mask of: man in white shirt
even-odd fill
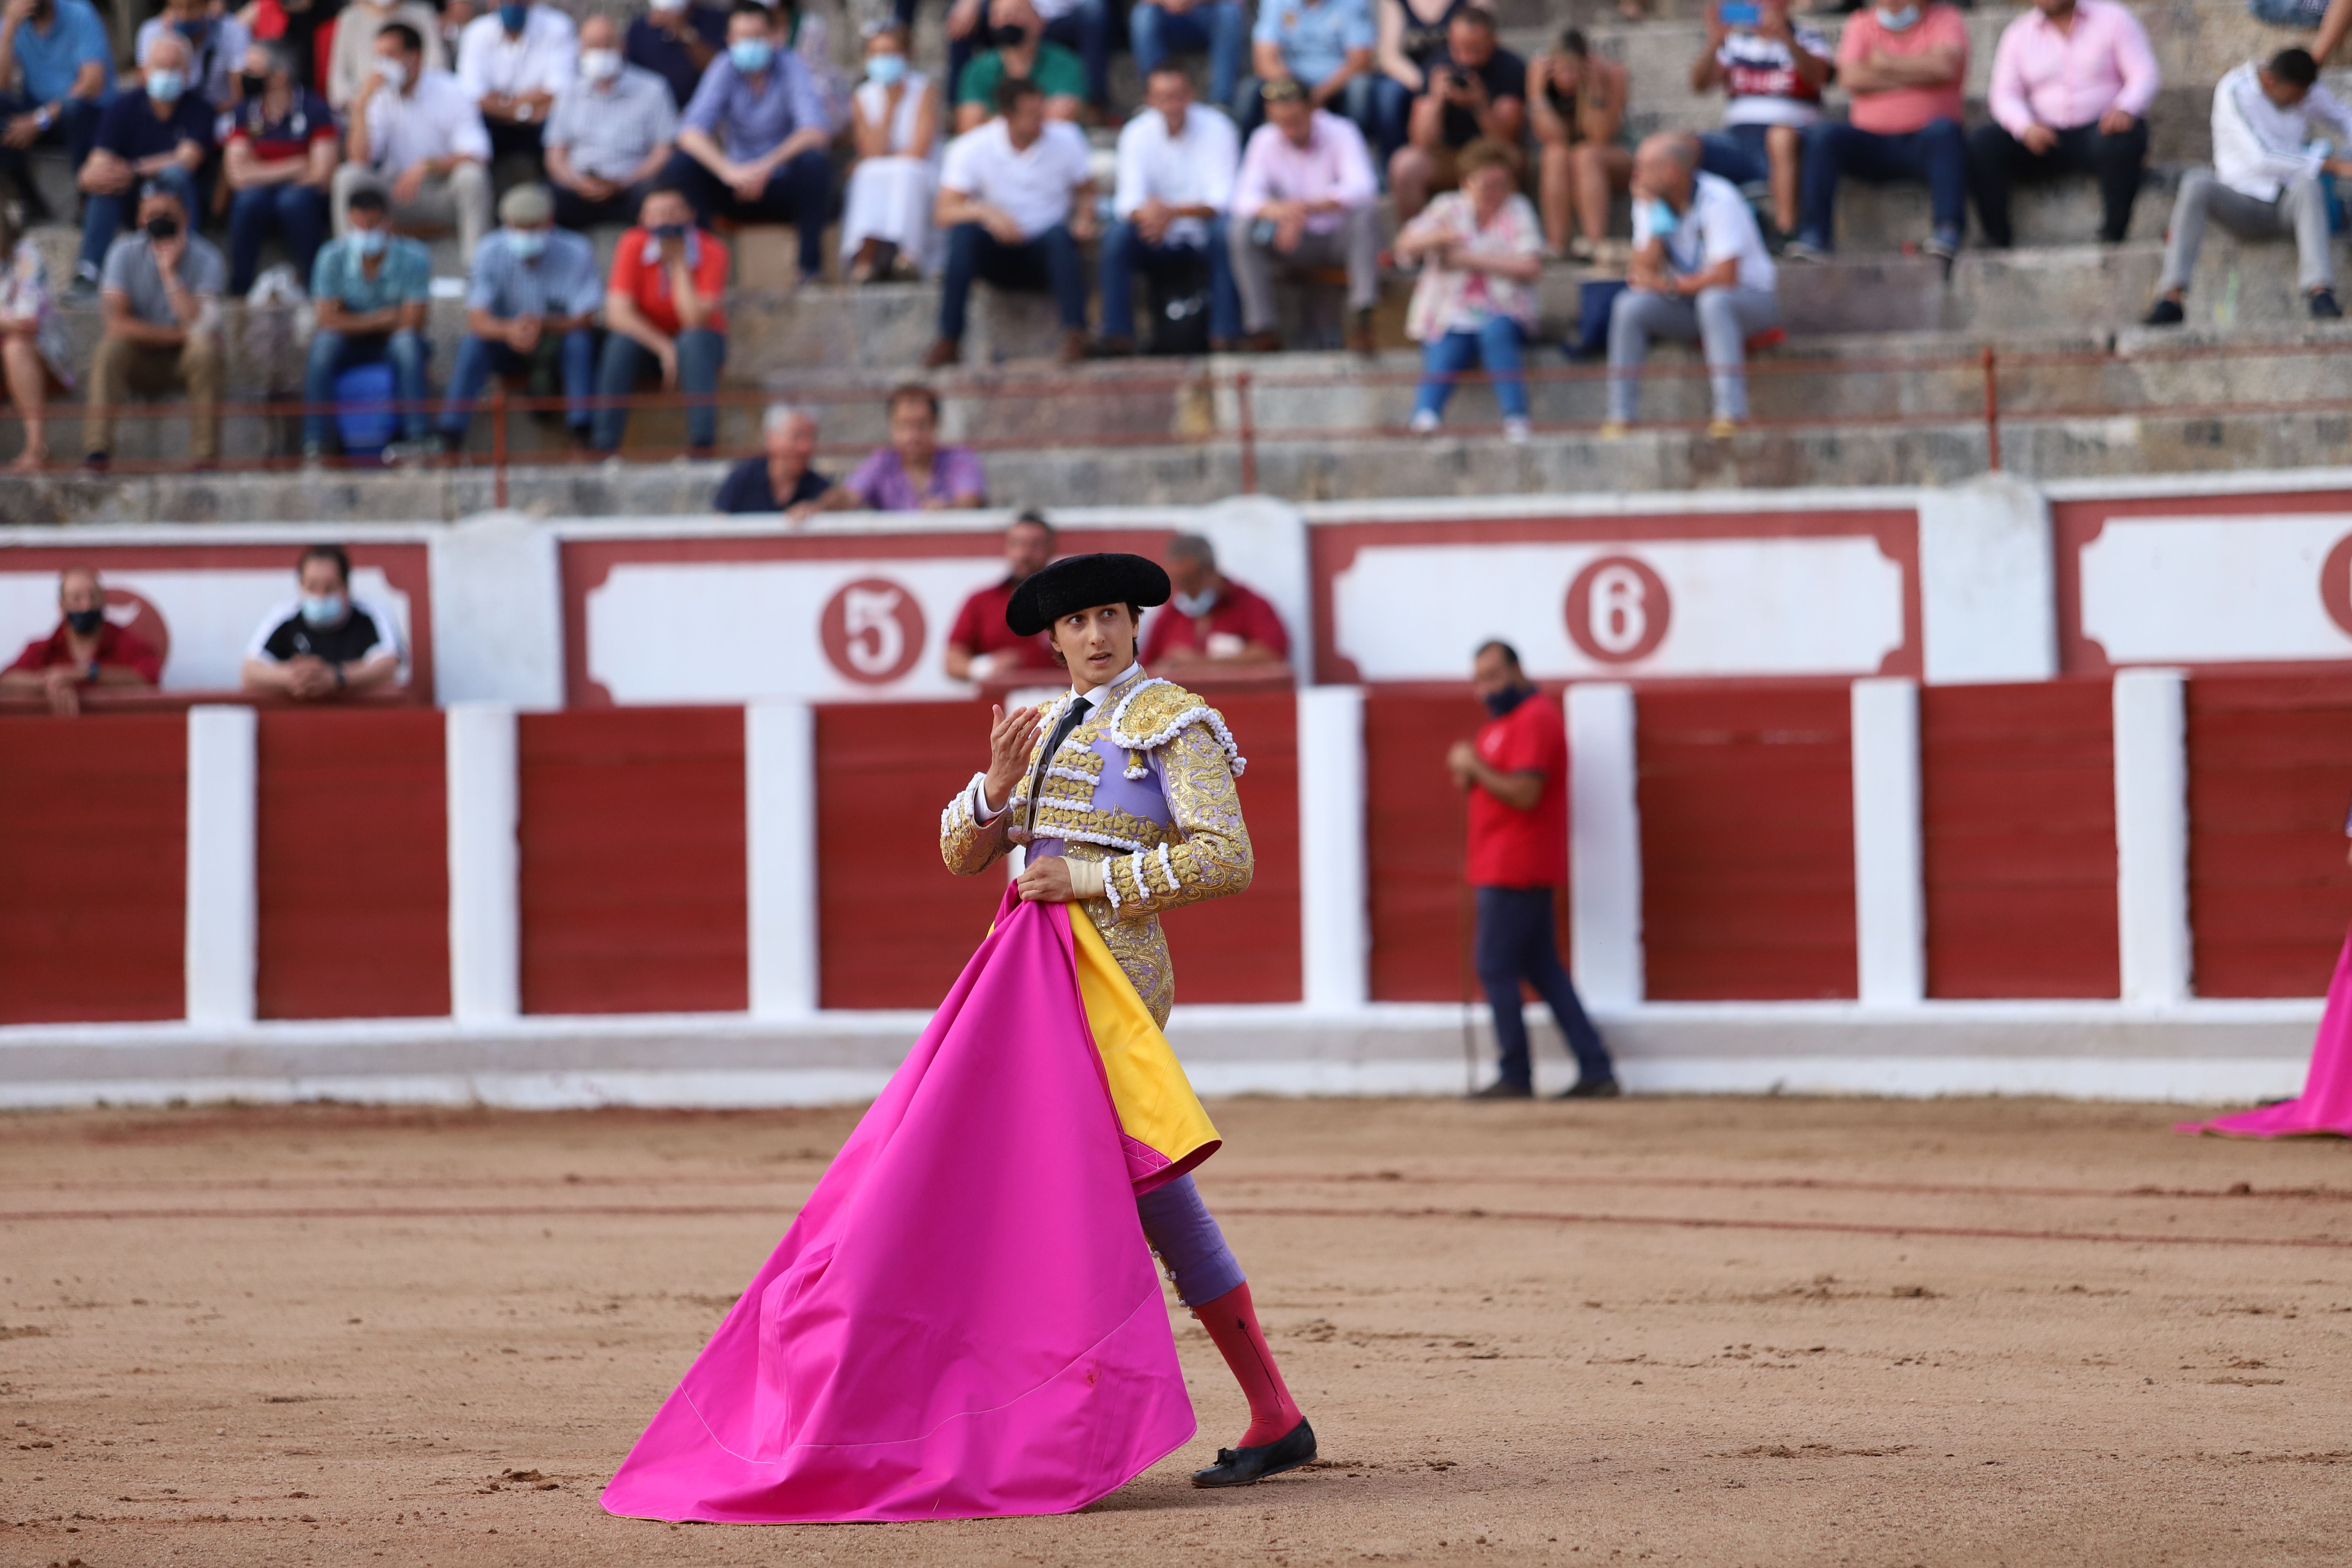
[[[376,34],[376,71],[363,86],[352,111],[346,163],[336,170],[332,186],[333,227],[339,237],[347,232],[348,198],[357,188],[373,188],[385,193],[393,223],[405,231],[456,224],[463,259],[468,265],[490,219],[489,140],[475,103],[454,75],[423,68],[424,39],[406,23],[393,23]]]
[[[494,156],[521,153],[537,160],[541,151],[541,134],[556,94],[572,82],[577,72],[578,44],[573,21],[553,5],[507,1],[467,22],[459,37],[456,72],[459,83],[475,101],[489,133]]]
[[[1660,337],[1701,343],[1709,370],[1714,406],[1709,436],[1729,436],[1748,416],[1744,364],[1747,339],[1777,326],[1776,270],[1748,205],[1728,181],[1698,171],[1699,147],[1696,136],[1662,132],[1645,139],[1637,152],[1633,180],[1634,247],[1624,291],[1613,301],[1609,337],[1609,416],[1601,432],[1604,438],[1621,437],[1638,409],[1639,373],[1651,341]]]
[[[1206,271],[1210,286],[1211,347],[1226,353],[1239,337],[1239,306],[1234,285],[1225,222],[1238,163],[1239,137],[1230,119],[1219,109],[1193,104],[1189,75],[1181,66],[1163,59],[1147,79],[1147,107],[1124,127],[1118,140],[1112,223],[1101,248],[1101,336],[1097,352],[1110,358],[1133,353],[1132,280],[1138,269],[1158,278]]]
[[[2178,325],[2185,320],[2183,302],[2210,216],[2242,237],[2271,237],[2292,231],[2297,242],[2300,286],[2312,319],[2331,321],[2343,315],[2333,289],[2331,234],[2321,174],[2352,176],[2352,157],[2326,154],[2312,144],[2325,133],[2337,149],[2352,150],[2352,112],[2317,82],[2317,63],[2305,48],[2282,49],[2266,64],[2246,62],[2225,75],[2216,86],[2211,114],[2214,169],[2188,171],[2179,187],[2157,299],[2145,321],[2150,326]]]
[[[1018,78],[1006,80],[997,90],[998,117],[950,142],[944,158],[933,222],[949,238],[938,338],[925,356],[926,369],[961,362],[969,293],[975,280],[985,280],[1001,289],[1054,294],[1064,329],[1058,361],[1070,364],[1085,358],[1087,289],[1078,246],[1094,236],[1095,217],[1089,148],[1083,133],[1067,121],[1047,120],[1044,95],[1033,82]]]
[[[1348,347],[1363,355],[1374,352],[1370,316],[1379,293],[1377,178],[1362,134],[1349,119],[1312,107],[1308,90],[1294,79],[1265,81],[1261,90],[1267,122],[1253,132],[1243,157],[1232,198],[1228,238],[1249,352],[1268,353],[1283,347],[1276,323],[1274,284],[1277,268],[1295,272],[1344,266],[1347,273]]]
[[[582,232],[600,223],[632,224],[671,157],[679,119],[667,83],[653,71],[625,62],[618,29],[610,17],[595,15],[580,25],[579,76],[561,89],[544,127],[546,169],[554,195],[557,226]]]

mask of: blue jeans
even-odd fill
[[[830,216],[834,171],[825,151],[814,150],[801,153],[772,172],[758,200],[740,201],[732,188],[683,150],[673,154],[664,170],[664,182],[677,185],[686,195],[700,226],[709,228],[715,216],[725,216],[740,223],[793,223],[797,231],[799,268],[803,279],[816,279],[823,271],[823,234]]]
[[[461,443],[468,428],[470,403],[481,395],[492,374],[525,374],[532,369],[535,358],[548,355],[549,346],[543,336],[537,355],[526,357],[503,342],[494,343],[469,332],[460,343],[439,423],[442,433]],[[560,367],[566,423],[575,433],[585,434],[591,426],[588,404],[593,383],[595,341],[592,330],[583,327],[565,333],[553,350]]]
[[[608,333],[601,354],[595,388],[600,398],[618,398],[631,394],[642,377],[658,374],[659,363],[656,355],[635,339],[616,331]],[[726,354],[726,338],[719,332],[705,329],[688,329],[675,336],[679,394],[706,396],[714,392]],[[628,416],[627,407],[615,404],[599,407],[593,416],[593,446],[601,451],[619,448]],[[716,443],[717,407],[708,403],[688,409],[689,446],[706,449]]]
[[[301,288],[309,289],[315,258],[327,235],[329,211],[328,194],[315,187],[293,184],[256,186],[234,194],[229,213],[229,294],[241,297],[254,284],[262,244],[274,228],[281,237]]]
[[[1940,118],[1916,132],[1885,136],[1856,129],[1845,122],[1821,121],[1805,132],[1799,238],[1824,251],[1831,247],[1837,183],[1846,174],[1874,184],[1923,180],[1929,187],[1935,237],[1957,243],[1965,232],[1967,171],[1964,136],[1958,122]]]
[[[1101,332],[1104,337],[1133,338],[1132,279],[1137,270],[1156,276],[1183,266],[1205,266],[1211,284],[1210,334],[1213,340],[1232,340],[1240,337],[1240,314],[1224,220],[1221,216],[1208,220],[1209,236],[1205,253],[1189,247],[1153,246],[1143,242],[1132,222],[1119,221],[1110,226],[1102,241],[1100,265]]]
[[[127,212],[135,216],[138,187],[144,182],[135,179],[127,192],[114,195],[89,195],[86,200],[79,272],[94,279],[100,272],[108,248],[116,238]],[[178,192],[191,224],[198,222],[204,210],[196,180],[181,165],[173,164],[147,178],[152,183],[171,186]]]
[[[1143,0],[1129,14],[1130,41],[1137,68],[1147,80],[1154,68],[1172,53],[1207,51],[1210,62],[1210,100],[1220,105],[1231,101],[1240,77],[1248,41],[1248,25],[1240,0],[1201,0],[1184,13],[1171,13],[1149,0]]]
[[[1373,126],[1367,133],[1378,159],[1378,170],[1384,181],[1389,161],[1408,140],[1412,91],[1404,83],[1383,74],[1373,79],[1371,91]]]
[[[1078,0],[1078,4],[1071,10],[1045,25],[1044,38],[1076,51],[1084,61],[1087,82],[1087,102],[1099,107],[1108,103],[1108,78],[1110,52],[1110,20],[1108,0]]]
[[[1524,336],[1517,321],[1506,317],[1495,317],[1476,331],[1452,331],[1426,341],[1423,351],[1423,379],[1416,394],[1415,413],[1443,414],[1460,375],[1473,364],[1482,363],[1494,385],[1496,397],[1506,417],[1524,419],[1528,416],[1528,396],[1521,375]]]
[[[950,228],[942,286],[939,336],[950,342],[961,342],[966,331],[969,293],[974,282],[984,280],[1001,289],[1027,292],[1049,291],[1056,301],[1063,328],[1082,332],[1086,327],[1087,288],[1079,249],[1066,225],[1058,225],[1018,246],[1004,246],[978,223],[965,223]]]
[[[1613,1064],[1583,1009],[1558,951],[1552,888],[1475,888],[1477,921],[1475,952],[1475,967],[1493,1009],[1501,1080],[1528,1087],[1532,1079],[1521,988],[1522,980],[1531,983],[1549,1005],[1577,1061],[1581,1080],[1597,1081],[1613,1079]]]
[[[1701,170],[1741,186],[1769,181],[1770,174],[1768,135],[1769,128],[1761,124],[1735,124],[1700,135]]]
[[[334,401],[336,378],[345,368],[388,360],[394,372],[396,399],[404,405],[398,416],[404,437],[411,441],[423,438],[429,430],[425,363],[430,353],[430,342],[418,332],[402,330],[386,334],[348,334],[322,330],[315,331],[308,349],[303,397],[312,406],[303,418],[303,440],[306,447],[326,443],[332,417],[326,405]]]

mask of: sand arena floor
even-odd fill
[[[808,1529],[676,1527],[604,1518],[596,1489],[761,1258],[854,1120],[851,1112],[529,1115],[323,1108],[0,1117],[0,1564],[1154,1563],[1426,1562],[1605,1563],[2343,1563],[2352,1533],[2352,1144],[2259,1146],[2172,1136],[2169,1109],[2045,1103],[1664,1100],[1572,1105],[1243,1100],[1213,1106],[1229,1142],[1202,1174],[1326,1455],[1320,1467],[1244,1491],[1195,1492],[1185,1477],[1243,1425],[1239,1397],[1200,1330],[1175,1319],[1203,1429],[1194,1445],[1085,1515],[1023,1521]]]

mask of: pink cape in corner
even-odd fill
[[[1074,1511],[1112,1492],[1191,1438],[1195,1427],[1155,1268],[1142,1236],[1118,1124],[1076,982],[1069,921],[1061,906],[1019,903],[1008,890],[1005,906],[916,1047],[847,1141],[777,1248],[646,1431],[601,1498],[618,1516],[729,1522],[873,1521]]]
[[[2206,1121],[2178,1124],[2176,1131],[2254,1137],[2315,1135],[2352,1136],[2352,936],[2348,936],[2334,973],[2315,1042],[2303,1094],[2297,1099]]]

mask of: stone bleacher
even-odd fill
[[[1381,315],[1384,352],[1376,364],[1329,352],[1206,362],[1135,361],[1057,371],[1046,362],[1059,336],[1046,301],[978,292],[965,367],[933,378],[947,398],[948,437],[1024,444],[988,453],[996,500],[1015,502],[1206,500],[1242,488],[1234,373],[1249,372],[1260,488],[1299,500],[1527,490],[1944,481],[1980,470],[1986,460],[1979,350],[1990,343],[2014,364],[2001,372],[2004,463],[2037,478],[2334,460],[2348,428],[2342,413],[2294,409],[2333,394],[2325,351],[2352,344],[2352,327],[2309,323],[2294,287],[2293,247],[2210,234],[2183,330],[2140,330],[2179,172],[2205,159],[2210,84],[2240,61],[2296,39],[2252,22],[2240,0],[2157,0],[2139,5],[2168,82],[2154,115],[2150,177],[2124,246],[2095,246],[2096,197],[2086,180],[2020,192],[2017,250],[1969,250],[1950,268],[1903,252],[1928,229],[1924,190],[1843,187],[1836,257],[1780,271],[1790,341],[1766,360],[1845,365],[1851,374],[1756,374],[1751,395],[1760,427],[1727,440],[1704,437],[1704,380],[1675,374],[1646,389],[1643,418],[1664,425],[1605,444],[1587,428],[1504,448],[1490,394],[1475,384],[1456,397],[1447,434],[1423,441],[1334,437],[1402,427],[1419,357],[1400,331],[1410,278],[1392,279]],[[757,236],[730,300],[730,386],[824,402],[826,443],[852,447],[881,437],[878,387],[912,371],[936,327],[937,289],[927,284],[772,288],[786,235]],[[490,504],[492,477],[475,468],[414,473],[57,477],[0,483],[11,521],[458,516]],[[1536,0],[1499,0],[1510,47],[1532,54],[1572,20],[1633,75],[1632,132],[1713,124],[1721,100],[1689,93],[1685,75],[1703,37],[1697,0],[1659,0],[1652,18],[1629,24],[1595,0],[1576,0],[1553,22]],[[719,471],[715,463],[530,464],[561,429],[516,420],[511,501],[583,515],[701,510]],[[231,398],[299,395],[302,324],[297,312],[230,309]],[[1601,391],[1597,370],[1534,387],[1537,424],[1598,425]],[[1979,118],[1996,39],[2015,6],[1972,11],[1971,118]],[[289,423],[232,419],[224,448],[232,459],[294,451]],[[1542,291],[1553,341],[1575,320],[1579,285],[1599,273],[1549,267]],[[118,456],[168,458],[184,450],[184,422],[125,425]],[[630,446],[649,452],[682,442],[680,418],[648,413],[632,420]],[[450,300],[433,310],[436,384],[452,362],[463,311]],[[57,225],[43,232],[56,278],[69,276],[73,232]],[[756,441],[756,406],[726,416],[722,445]],[[2301,349],[2274,357],[2188,358],[2186,347]],[[52,447],[69,458],[79,431],[62,406],[52,411]],[[83,363],[98,331],[93,310],[68,313]],[[1139,84],[1122,55],[1113,93],[1130,101]],[[455,274],[454,247],[440,241],[436,269]],[[1693,369],[1690,356],[1666,348],[1655,363]],[[918,52],[935,60],[941,46],[931,31]],[[1564,363],[1542,348],[1539,371]]]

